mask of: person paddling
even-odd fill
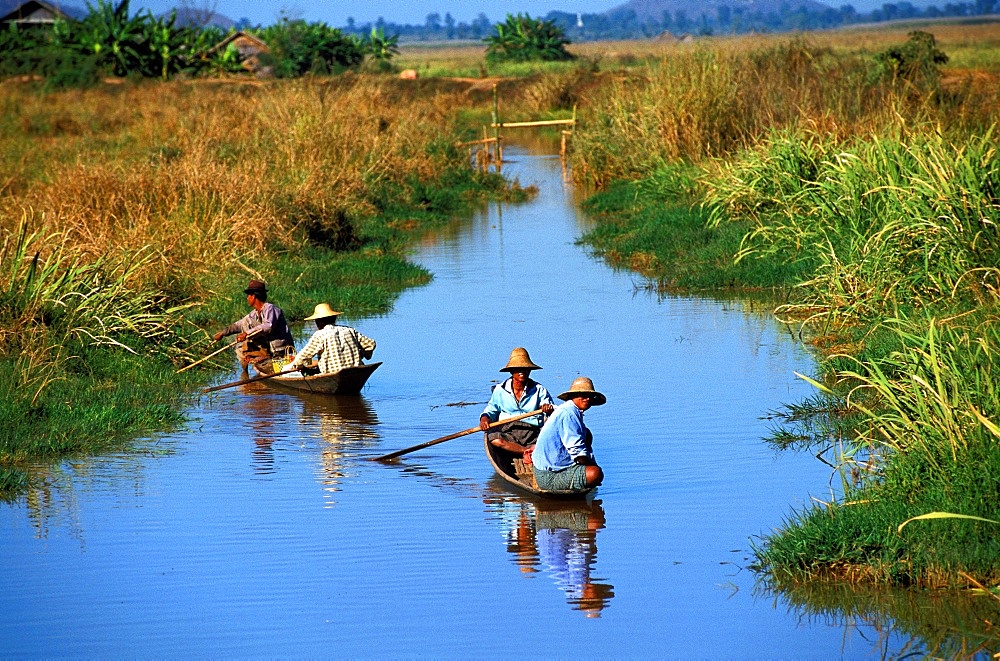
[[[499,371],[508,372],[512,375],[502,383],[494,387],[490,400],[480,417],[480,429],[486,432],[491,423],[540,409],[547,415],[555,409],[554,401],[547,390],[529,377],[531,371],[542,368],[532,362],[526,348],[518,347],[512,350],[507,364]],[[512,453],[522,454],[535,443],[544,419],[542,414],[507,424],[488,432],[487,437],[491,444]]]
[[[361,366],[363,359],[370,359],[376,347],[376,342],[351,327],[336,325],[336,318],[343,313],[333,310],[326,302],[316,305],[313,315],[304,319],[315,321],[317,330],[284,371],[291,371],[303,368],[308,360],[319,354],[319,373],[324,374],[337,372],[345,368]]]
[[[593,437],[583,420],[584,412],[594,406],[606,404],[606,397],[594,389],[593,380],[582,375],[573,381],[569,390],[557,396],[566,403],[559,405],[542,428],[531,456],[534,475],[538,488],[553,490],[586,490],[600,485],[604,476],[602,469],[596,463],[592,449]]]
[[[266,284],[260,280],[252,279],[244,291],[247,297],[247,303],[251,308],[251,312],[241,319],[215,334],[213,339],[217,342],[226,336],[237,335],[238,344],[235,349],[244,378],[248,377],[248,365],[252,364],[260,374],[269,374],[273,372],[272,356],[284,356],[287,351],[294,351],[292,335],[281,309],[268,301],[268,294]]]

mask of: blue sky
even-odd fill
[[[600,13],[622,4],[625,0],[390,0],[343,2],[290,0],[131,0],[132,10],[147,8],[157,14],[182,5],[199,9],[210,8],[235,20],[246,17],[254,24],[272,25],[281,14],[310,21],[323,21],[335,27],[346,25],[348,17],[352,17],[360,24],[374,21],[380,16],[391,22],[410,24],[423,24],[427,15],[435,12],[443,16],[448,12],[459,22],[470,22],[482,12],[494,22],[500,21],[509,13],[527,13],[533,16],[542,16],[553,10],[586,13]],[[837,0],[827,3],[833,6],[849,3],[861,11],[868,11],[889,0]],[[929,3],[918,0],[912,3],[918,7]]]
[[[272,24],[282,12],[291,17],[314,21],[322,21],[337,27],[345,25],[348,17],[353,17],[358,23],[373,22],[380,16],[391,22],[410,24],[423,24],[427,15],[435,12],[443,16],[448,12],[459,22],[470,22],[483,12],[494,22],[502,20],[509,13],[527,12],[533,16],[543,15],[553,10],[588,13],[599,13],[621,4],[626,0],[574,0],[542,2],[518,0],[382,0],[376,2],[324,2],[292,0],[132,0],[131,9],[147,8],[157,14],[177,6],[184,5],[200,9],[214,7],[217,12],[236,20],[245,17],[255,24]]]

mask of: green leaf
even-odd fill
[[[954,518],[975,520],[992,523],[1000,525],[1000,521],[975,516],[941,512],[932,512],[927,514],[913,517],[905,521],[898,526],[897,532],[901,532],[904,526],[914,521],[920,520],[939,519]]]

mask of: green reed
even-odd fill
[[[1000,584],[1000,544],[996,543],[994,519],[1000,503],[1000,391],[995,376],[1000,366],[1000,324],[994,316],[981,312],[947,320],[893,319],[885,324],[898,338],[897,348],[877,358],[840,357],[835,390],[844,394],[841,406],[854,420],[839,469],[852,474],[837,501],[796,513],[781,532],[768,536],[756,552],[761,563],[772,573],[796,580],[815,575],[903,583],[968,585],[970,576],[988,586]],[[945,512],[967,518],[912,521],[903,530],[902,523],[934,512]],[[852,463],[850,454],[861,451],[866,461]]]
[[[947,136],[932,132],[900,131],[895,136],[873,135],[845,142],[816,134],[788,132],[720,167],[721,177],[706,178],[707,200],[715,226],[734,216],[753,225],[736,258],[776,257],[791,261],[807,256],[819,262],[814,276],[801,287],[806,292],[804,305],[843,318],[877,319],[888,315],[901,305],[927,307],[959,295],[975,302],[996,292],[996,273],[990,270],[1000,257],[1000,239],[996,231],[1000,210],[994,201],[1000,188],[1000,158],[994,144],[993,128],[982,134]]]

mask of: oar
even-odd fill
[[[288,374],[296,370],[287,370],[270,374],[257,376],[249,379],[228,383],[203,389],[202,392],[207,393],[240,385],[252,383],[272,378],[274,378],[283,374]]]
[[[185,371],[206,361],[222,352],[235,346],[242,341],[238,340],[217,350],[205,357],[191,364],[180,369],[176,373],[178,374]],[[256,330],[247,334],[247,339],[258,332]]]
[[[441,443],[482,430],[479,426],[468,429],[414,446],[393,452],[373,459],[375,461],[386,461],[408,453]],[[539,409],[534,411],[498,421],[488,425],[488,429],[500,426],[508,423],[537,415],[543,411]]]

